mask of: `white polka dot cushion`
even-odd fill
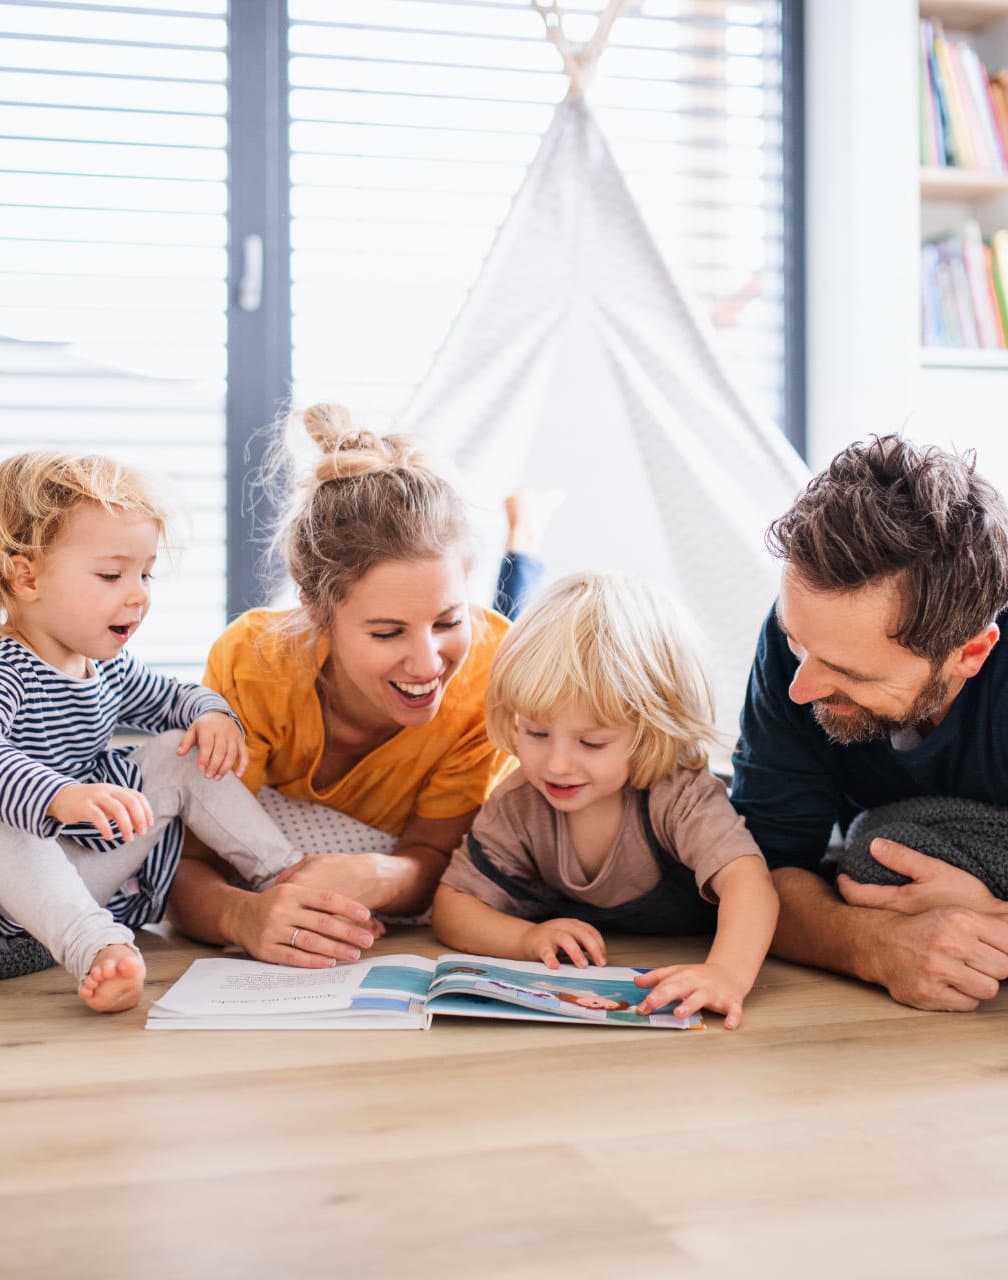
[[[261,787],[256,797],[267,814],[296,849],[306,855],[330,853],[390,853],[394,851],[397,838],[326,806],[287,797],[273,788]],[[430,918],[429,911],[422,915],[398,917],[377,913],[379,919],[398,924],[427,924]]]
[[[258,801],[288,840],[303,854],[342,853],[392,853],[396,843],[396,837],[380,831],[326,806],[291,798],[270,787],[262,787],[257,794]]]

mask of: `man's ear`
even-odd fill
[[[1000,632],[996,622],[992,624],[971,638],[952,655],[952,671],[954,675],[967,679],[978,674],[999,639]]]
[[[11,572],[9,582],[9,589],[14,596],[19,599],[29,601],[36,599],[39,591],[37,580],[37,566],[24,555],[18,554],[10,557]]]

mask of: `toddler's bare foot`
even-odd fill
[[[98,952],[89,971],[80,984],[78,994],[91,1009],[101,1012],[123,1011],[135,1007],[142,994],[146,970],[142,957],[135,949],[125,944],[110,944]]]
[[[560,488],[547,489],[521,489],[505,498],[505,507],[508,523],[507,550],[534,555],[539,554],[546,528],[553,514],[565,499],[565,492]]]

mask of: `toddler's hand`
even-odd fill
[[[147,800],[139,791],[110,784],[68,784],[57,792],[47,810],[48,815],[65,825],[82,822],[91,823],[105,839],[114,839],[116,835],[110,822],[114,821],[123,840],[127,842],[147,832],[153,823],[153,813]]]
[[[673,1010],[675,1017],[686,1018],[704,1008],[724,1014],[726,1029],[736,1029],[741,1023],[742,1003],[750,988],[725,968],[715,964],[707,963],[695,965],[676,965],[655,969],[634,979],[637,986],[653,988],[636,1010],[641,1015],[652,1013],[678,999],[680,1003]]]
[[[567,918],[555,918],[530,927],[522,937],[523,959],[540,961],[552,969],[559,968],[558,952],[562,952],[579,968],[587,968],[590,962],[603,967],[606,963],[606,954],[604,941],[601,935],[594,927],[580,920]]]
[[[242,731],[234,720],[223,712],[208,712],[201,716],[190,725],[178,747],[178,755],[184,755],[195,745],[199,748],[198,767],[200,772],[210,780],[219,780],[233,769],[236,776],[241,778],[248,764],[248,751]]]

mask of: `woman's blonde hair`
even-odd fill
[[[45,554],[63,532],[72,513],[84,503],[96,503],[111,513],[122,511],[143,515],[155,522],[160,540],[165,540],[167,515],[141,475],[110,458],[96,455],[73,455],[55,451],[24,452],[0,461],[0,605],[8,611],[12,600],[13,557],[20,555],[34,561]]]
[[[516,716],[547,722],[577,702],[585,702],[600,725],[633,727],[630,782],[636,788],[647,788],[679,767],[703,768],[707,758],[704,743],[715,741],[712,697],[698,662],[679,636],[674,610],[669,599],[642,580],[614,573],[573,573],[545,590],[522,615],[504,638],[495,657],[486,694],[487,735],[496,747],[516,755]]]
[[[267,460],[263,475],[267,490],[282,486],[287,492],[272,541],[272,550],[282,555],[307,607],[292,619],[294,630],[328,629],[336,607],[371,568],[388,561],[416,561],[438,558],[453,549],[460,549],[467,572],[472,559],[471,536],[463,500],[449,482],[432,470],[410,438],[399,435],[382,436],[355,428],[345,407],[320,403],[299,414],[290,414]],[[306,435],[318,450],[306,475],[297,476],[298,444]]]

